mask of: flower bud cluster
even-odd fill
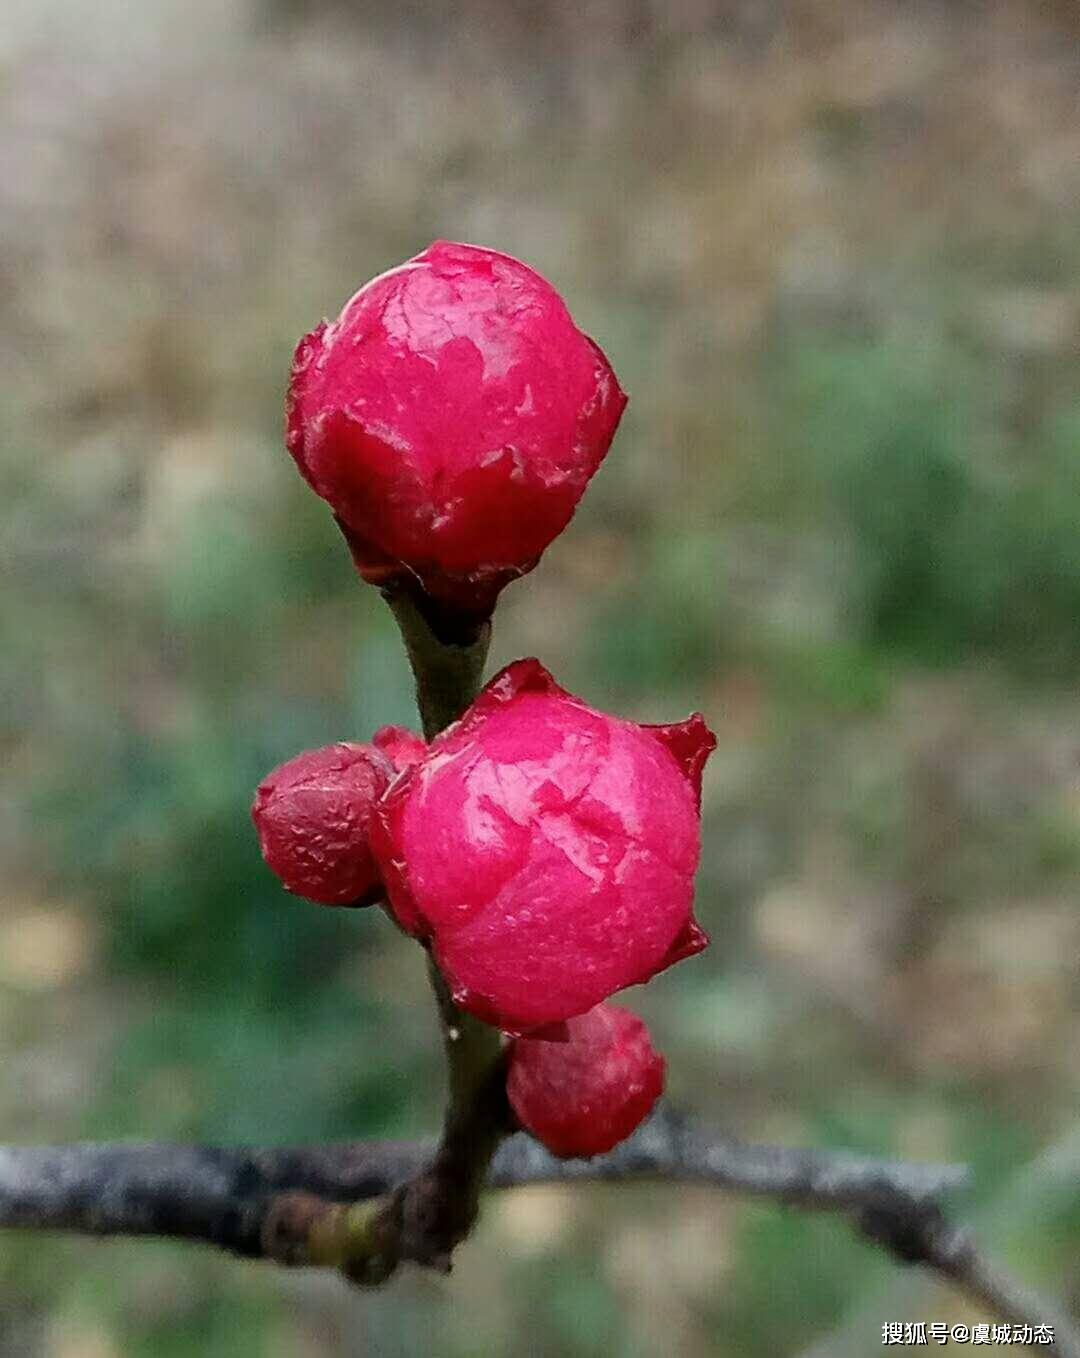
[[[402,727],[383,727],[367,745],[341,743],[301,755],[273,771],[258,788],[253,814],[265,860],[289,891],[325,905],[383,904],[402,930],[429,948],[458,1007],[509,1035],[507,1094],[518,1121],[557,1155],[582,1156],[606,1152],[639,1125],[663,1090],[664,1066],[640,1018],[605,1001],[708,945],[693,912],[693,884],[700,853],[701,770],[716,741],[699,715],[671,726],[646,726],[597,711],[559,686],[537,659],[512,663],[486,685],[463,716],[429,743]],[[407,590],[418,606],[482,620],[507,582],[529,570],[568,522],[588,482],[606,455],[626,401],[606,357],[575,325],[558,293],[532,269],[496,251],[442,242],[360,289],[335,322],[322,325],[299,343],[289,391],[287,445],[304,477],[334,510],[362,577],[391,592]]]

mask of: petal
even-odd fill
[[[404,726],[389,725],[379,729],[372,738],[372,742],[376,748],[386,755],[397,770],[417,764],[426,756],[428,745],[419,734]]]
[[[305,451],[306,397],[311,376],[324,347],[323,341],[328,324],[324,321],[312,331],[301,338],[296,348],[292,364],[286,400],[286,445],[301,472],[310,483],[312,478],[307,465]]]
[[[476,708],[485,709],[502,706],[525,692],[558,696],[569,696],[537,658],[531,657],[517,660],[508,665],[488,683],[476,704]]]
[[[694,713],[684,722],[668,725],[650,725],[643,728],[655,736],[657,740],[667,748],[692,784],[699,808],[701,799],[702,775],[707,759],[716,747],[717,740],[700,713]]]
[[[578,702],[560,686],[538,659],[531,657],[517,660],[509,664],[489,681],[469,709],[460,720],[435,739],[433,746],[457,745],[466,742],[490,715],[506,707],[525,693],[562,697]]]
[[[371,850],[379,869],[393,915],[402,930],[416,938],[426,938],[430,932],[428,924],[413,897],[408,884],[407,865],[400,845],[401,823],[411,790],[414,766],[403,768],[375,806],[369,832]]]
[[[673,942],[658,970],[663,970],[706,949],[710,943],[709,936],[701,927],[692,914],[687,923]]]

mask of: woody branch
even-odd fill
[[[363,1142],[293,1148],[226,1148],[157,1144],[118,1144],[0,1148],[0,1228],[71,1231],[98,1236],[159,1236],[214,1245],[239,1255],[290,1265],[317,1264],[329,1221],[381,1200],[422,1176],[438,1150],[432,1142]],[[847,1218],[861,1234],[900,1262],[927,1268],[988,1311],[1014,1323],[1052,1328],[1055,1343],[1040,1350],[1064,1358],[1080,1358],[1080,1341],[1073,1321],[986,1260],[966,1230],[949,1219],[947,1196],[971,1183],[967,1167],[882,1160],[848,1153],[741,1143],[664,1108],[607,1156],[586,1161],[557,1159],[524,1134],[511,1135],[495,1152],[487,1182],[495,1190],[535,1184],[653,1181],[710,1185],[724,1191],[772,1199],[795,1208],[833,1212]]]

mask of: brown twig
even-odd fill
[[[383,1204],[438,1166],[440,1148],[430,1142],[378,1142],[297,1148],[260,1149],[131,1144],[0,1148],[0,1228],[76,1231],[101,1236],[161,1236],[212,1244],[240,1255],[291,1265],[338,1263],[346,1240],[369,1231]],[[1054,1328],[1055,1345],[1040,1350],[1064,1358],[1080,1358],[1080,1341],[1072,1320],[986,1260],[966,1231],[948,1221],[945,1196],[971,1181],[965,1167],[887,1161],[840,1152],[745,1144],[710,1131],[665,1108],[610,1154],[588,1161],[560,1161],[521,1133],[500,1142],[486,1180],[492,1189],[532,1184],[649,1181],[696,1183],[846,1216],[861,1234],[903,1262],[928,1269],[1004,1320]],[[430,1243],[429,1224],[420,1223],[418,1238]],[[434,1257],[422,1261],[440,1268],[447,1261]]]

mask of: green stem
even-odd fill
[[[430,740],[461,716],[471,704],[480,689],[491,636],[491,623],[487,621],[474,624],[465,631],[459,643],[440,641],[411,595],[396,591],[384,594],[400,629],[415,679],[417,702],[426,739]]]
[[[334,1211],[320,1226],[312,1243],[320,1259],[339,1263],[348,1277],[364,1284],[384,1281],[402,1258],[448,1270],[453,1249],[469,1233],[477,1216],[481,1192],[492,1158],[509,1125],[501,1033],[457,1007],[431,953],[428,957],[429,972],[440,1015],[448,1074],[448,1097],[441,1142],[431,1166],[371,1211]],[[426,739],[430,740],[465,713],[480,689],[491,633],[488,620],[457,628],[454,641],[441,640],[411,595],[397,591],[384,595],[399,625],[414,675],[418,706]]]
[[[466,1013],[454,1003],[443,976],[430,953],[428,959],[429,976],[439,1009],[449,1075],[448,1114],[467,1109],[476,1099],[490,1073],[491,1065],[501,1050],[501,1036],[498,1030]]]

